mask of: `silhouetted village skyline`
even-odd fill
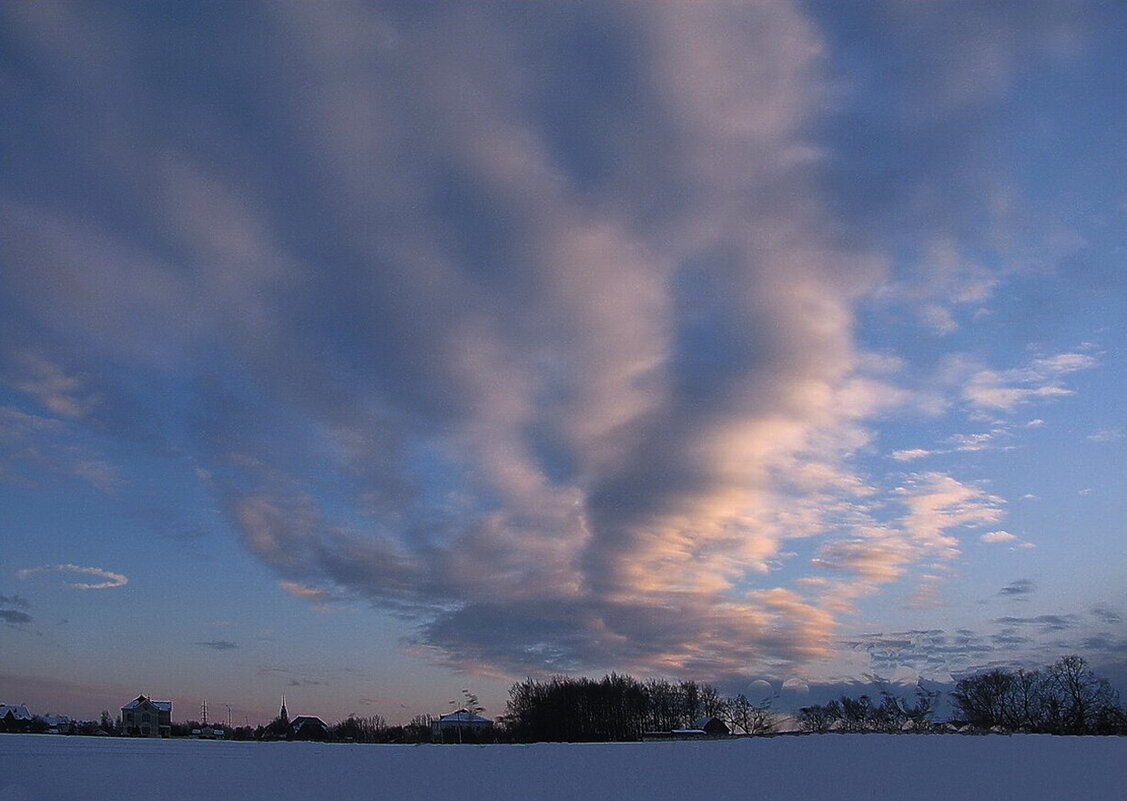
[[[292,714],[283,693],[278,714],[266,725],[236,724],[226,703],[226,721],[210,719],[206,700],[201,703],[199,717],[175,721],[172,702],[141,694],[123,704],[116,716],[104,709],[98,720],[76,720],[64,715],[34,713],[24,704],[0,704],[0,732],[152,738],[321,741],[369,743],[484,743],[548,741],[591,742],[719,738],[829,732],[940,733],[1025,732],[1080,735],[1127,734],[1127,713],[1111,683],[1091,670],[1084,659],[1073,654],[1039,670],[993,668],[961,679],[950,694],[954,713],[941,720],[938,711],[941,692],[917,684],[910,698],[885,686],[878,697],[842,695],[825,703],[801,707],[792,716],[772,708],[772,698],[753,700],[742,694],[724,696],[712,685],[690,681],[646,680],[611,672],[600,680],[560,675],[546,680],[527,679],[512,685],[504,716],[488,718],[476,695],[465,689],[451,713],[418,715],[405,725],[389,725],[381,715],[350,716],[331,725],[316,714]]]

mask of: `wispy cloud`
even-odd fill
[[[925,458],[932,455],[935,451],[919,448],[913,448],[911,449],[904,449],[895,451],[891,454],[892,458],[898,461],[912,461]]]
[[[1028,579],[1018,579],[1002,588],[999,592],[1001,595],[1012,598],[1027,596],[1035,592],[1036,586],[1032,580]]]
[[[1123,617],[1121,613],[1108,607],[1098,606],[1091,609],[1091,614],[1106,624],[1119,624],[1123,622]]]
[[[1015,535],[1007,531],[1001,530],[983,533],[979,538],[980,542],[992,544],[997,543],[1012,542],[1018,539]]]
[[[212,640],[193,643],[198,646],[218,651],[224,651],[236,649],[239,647],[237,643],[226,640]]]
[[[957,553],[958,541],[953,535],[953,529],[982,526],[998,522],[1002,518],[1004,499],[977,486],[962,482],[949,475],[935,472],[910,475],[908,482],[895,490],[909,511],[903,520],[906,529],[916,541],[948,555]]]
[[[17,578],[26,579],[37,574],[51,573],[75,574],[93,576],[102,581],[88,582],[71,582],[66,585],[76,589],[87,590],[108,589],[122,587],[128,583],[128,579],[125,575],[94,567],[83,566],[72,564],[54,564],[30,568],[21,569],[16,572]]]
[[[1098,363],[1095,357],[1084,353],[1072,352],[1036,359],[1024,368],[1000,371],[987,369],[975,370],[970,376],[963,390],[963,397],[975,407],[1008,412],[1013,411],[1019,406],[1038,400],[1046,400],[1073,394],[1073,390],[1064,385],[1063,378],[1070,373],[1095,367]]]
[[[319,601],[324,602],[332,599],[332,595],[324,590],[312,587],[292,581],[281,581],[278,586],[287,593],[295,597],[313,601]]]
[[[9,371],[7,382],[17,390],[35,399],[45,411],[66,418],[80,418],[86,416],[97,403],[97,397],[85,386],[81,377],[67,372],[59,365],[46,358],[42,353],[30,350],[22,350],[10,355],[6,361],[13,366]]]
[[[1008,626],[1036,628],[1042,633],[1046,634],[1066,631],[1077,628],[1081,622],[1079,616],[1074,614],[1056,615],[1047,614],[1031,617],[1021,617],[1009,616],[1000,618],[994,621]]]

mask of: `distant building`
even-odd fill
[[[75,728],[74,721],[67,716],[61,715],[42,715],[41,719],[47,727],[47,733],[56,734],[69,734],[73,732]]]
[[[461,742],[467,739],[475,742],[481,740],[482,736],[492,730],[493,721],[469,711],[464,708],[441,716],[432,723],[432,736],[440,742]]]
[[[716,717],[705,717],[695,720],[689,727],[674,729],[670,731],[651,731],[643,733],[643,740],[686,740],[716,737],[726,737],[730,735],[730,729],[724,721]]]
[[[305,715],[297,715],[290,721],[289,732],[289,739],[296,740],[315,740],[319,741],[328,739],[329,732],[327,724],[317,716]]]
[[[694,721],[691,727],[694,730],[700,731],[709,736],[726,736],[730,734],[730,728],[724,721],[716,717],[713,716],[709,717],[704,717]]]
[[[122,730],[126,735],[148,737],[171,737],[171,721],[172,701],[155,701],[141,695],[121,708]]]
[[[204,727],[190,729],[189,738],[200,739],[224,739],[228,736],[226,730],[220,726],[202,726]]]
[[[34,716],[30,712],[25,705],[14,705],[0,704],[0,731],[9,732],[27,731]]]

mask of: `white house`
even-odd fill
[[[493,726],[493,721],[469,711],[464,708],[441,716],[432,723],[432,736],[442,742],[461,742],[468,734],[470,739],[475,740],[480,739],[482,734],[491,730]]]

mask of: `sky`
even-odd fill
[[[947,682],[984,667],[1038,666],[1077,652],[1106,675],[1127,678],[1127,352],[1127,61],[1127,6],[1117,2],[709,3],[22,3],[0,5],[0,590],[0,702],[89,717],[141,694],[174,701],[174,719],[195,718],[201,704],[236,722],[268,720],[285,693],[290,713],[380,715],[393,722],[448,711],[467,689],[500,715],[510,683],[530,675],[619,673],[713,682],[728,692],[816,688],[869,678]]]

